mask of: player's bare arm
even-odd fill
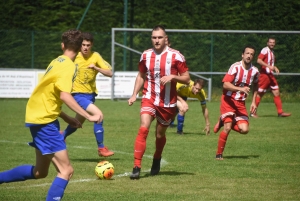
[[[173,75],[163,76],[161,79],[161,83],[164,84],[171,81],[175,81],[183,84],[189,84],[190,80],[190,76],[188,71],[185,72],[179,75]]]
[[[271,70],[272,71],[276,71],[274,72],[279,73],[279,69],[275,66],[271,66],[264,62],[262,59],[258,58],[257,61],[257,63],[261,65],[261,66],[265,66]]]
[[[234,91],[240,91],[246,93],[248,95],[250,91],[250,88],[246,86],[242,87],[240,87],[236,86],[229,82],[224,82],[223,84],[223,88],[227,90]]]
[[[82,128],[82,124],[75,118],[71,117],[62,111],[61,110],[60,116],[62,119],[72,127],[75,128]]]
[[[209,115],[208,110],[206,106],[207,105],[201,105],[203,115],[205,120],[205,125],[206,123],[204,130],[202,130],[206,132],[206,135],[210,135],[210,126]]]
[[[103,69],[98,67],[93,64],[90,64],[88,67],[88,68],[93,69],[101,73],[105,76],[110,77],[112,77],[113,73],[111,69]]]
[[[85,110],[81,108],[75,100],[70,93],[66,92],[60,92],[60,99],[72,110],[78,114],[82,116],[87,119],[87,120],[91,122],[95,122],[100,123],[102,121],[103,117],[100,115],[92,115],[92,116],[85,111]]]
[[[250,106],[250,113],[255,113],[257,109],[257,105],[255,104],[255,100],[258,93],[258,83],[253,83],[253,93],[252,102]]]
[[[133,92],[132,96],[128,99],[128,103],[130,107],[136,100],[136,97],[140,90],[143,85],[145,79],[145,75],[147,74],[139,72],[136,78],[136,79]]]

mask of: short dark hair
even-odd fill
[[[243,48],[242,53],[244,53],[247,47],[248,48],[255,50],[254,51],[254,55],[256,51],[256,50],[254,46],[250,45],[247,45]]]
[[[197,83],[198,84],[203,87],[205,86],[205,81],[203,79],[197,78],[194,80],[194,87]]]
[[[71,29],[63,33],[61,39],[65,49],[73,50],[74,52],[78,52],[80,50],[82,43],[83,40],[81,31],[75,29]]]
[[[166,33],[164,25],[158,25],[154,26],[152,31],[156,31],[161,29],[162,30]]]
[[[269,36],[268,39],[267,43],[270,39],[275,40],[276,40],[275,36]]]
[[[83,38],[83,40],[90,41],[92,44],[94,40],[94,39],[92,34],[88,32],[84,32],[83,34],[82,32]]]

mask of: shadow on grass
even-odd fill
[[[224,159],[246,159],[255,158],[259,158],[259,155],[246,155],[244,156],[223,156]]]
[[[83,162],[93,162],[97,163],[101,161],[110,161],[110,162],[114,161],[118,161],[121,159],[117,158],[110,158],[100,157],[98,158],[73,158],[69,159],[72,161]]]
[[[193,173],[185,172],[169,171],[160,171],[158,175],[154,175],[157,176],[163,175],[172,176],[187,175],[196,175]],[[151,173],[146,173],[145,175],[141,175],[140,178],[153,177],[155,177],[150,174]]]

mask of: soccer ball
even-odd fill
[[[111,178],[114,174],[114,166],[108,161],[101,161],[96,165],[95,169],[95,173],[97,177],[101,179],[105,179],[107,180]]]

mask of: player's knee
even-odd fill
[[[249,132],[249,128],[240,128],[240,134],[247,134]]]
[[[69,180],[72,176],[74,172],[74,170],[72,166],[70,165],[66,167],[61,170],[60,169],[60,173],[63,177],[64,178],[69,178]]]
[[[48,169],[46,170],[34,170],[34,177],[37,179],[46,178],[48,174]]]

